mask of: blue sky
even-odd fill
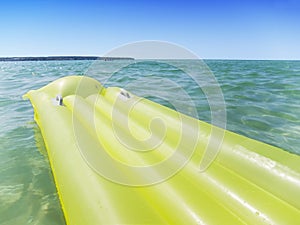
[[[194,52],[201,58],[240,59],[300,59],[300,0],[266,0],[240,1],[236,0],[178,1],[154,1],[82,0],[56,0],[50,1],[32,0],[16,1],[12,0],[1,2],[0,23],[0,56],[37,56],[60,55],[102,55],[111,49],[130,42],[146,40],[161,40],[179,44]]]

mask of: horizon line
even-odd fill
[[[45,61],[50,60],[62,58],[61,60],[82,60],[113,59],[122,59],[141,60],[195,60],[195,58],[187,59],[189,58],[174,58],[170,59],[166,58],[136,58],[128,56],[107,56],[85,55],[49,55],[47,56],[44,55],[40,56],[0,56],[0,61],[12,61],[26,61],[26,59],[40,59]],[[210,57],[208,58],[199,58],[199,60],[236,60],[236,61],[241,60],[258,61],[258,60],[265,61],[300,61],[300,59],[278,58],[221,58],[218,57],[214,58]]]

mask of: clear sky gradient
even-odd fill
[[[111,49],[130,42],[146,40],[160,40],[176,43],[189,49],[202,58],[233,59],[300,59],[300,0],[254,0],[243,1],[239,0],[175,1],[154,0],[150,1],[86,0],[56,0],[50,1],[35,0],[21,1],[11,0],[9,1],[1,1],[0,14],[0,56],[38,56],[61,55],[94,55],[101,56]]]

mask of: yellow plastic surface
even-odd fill
[[[100,83],[90,77],[70,76],[55,81],[40,89],[28,92],[25,96],[30,99],[35,111],[35,119],[41,130],[45,143],[58,192],[67,224],[72,225],[125,224],[202,224],[227,225],[248,224],[300,224],[300,157],[277,148],[213,126],[204,122],[186,116],[153,102],[136,96],[121,89],[113,87],[105,89]],[[214,136],[210,136],[213,129],[224,133],[219,153],[211,165],[204,171],[199,171],[200,163],[209,141],[214,141]],[[63,105],[58,105],[55,99],[57,95],[63,96]]]

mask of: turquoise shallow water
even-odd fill
[[[197,109],[197,118],[210,122],[211,118],[210,106],[204,92],[197,85],[185,72],[165,62],[161,63],[148,61],[144,62],[136,62],[110,76],[110,72],[118,69],[123,64],[119,62],[101,62],[98,68],[93,61],[50,61],[48,62],[0,62],[0,115],[1,119],[0,146],[0,224],[64,224],[64,221],[40,132],[33,119],[33,110],[29,102],[22,99],[22,95],[31,89],[37,89],[60,77],[75,74],[87,74],[95,77],[109,86],[113,85],[123,87],[137,94],[142,95],[166,105],[174,108],[172,97],[182,102],[181,111],[191,115],[191,110],[180,97],[178,87],[184,90]],[[205,61],[215,76],[224,95],[227,117],[227,129],[282,148],[288,151],[300,154],[300,61],[245,61],[223,60],[208,60]],[[195,61],[184,60],[175,62],[182,68],[188,68],[195,71],[200,68],[195,65]],[[203,87],[210,87],[209,80],[203,79]],[[150,83],[146,88],[136,81]]]

